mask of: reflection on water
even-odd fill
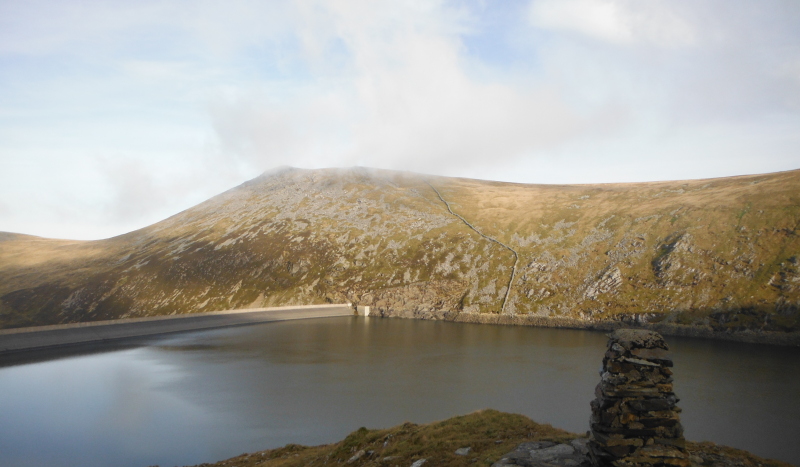
[[[589,406],[607,339],[602,334],[583,331],[443,323],[393,319],[326,318],[192,333],[155,341],[146,346],[0,368],[0,465],[180,465],[214,460],[288,443],[317,444],[336,441],[359,427],[388,427],[407,421],[424,423],[489,407],[523,414],[578,433],[588,429]],[[676,365],[676,390],[682,399],[684,425],[688,439],[706,439],[748,449],[760,454],[800,463],[791,440],[800,434],[800,397],[795,390],[799,385],[800,354],[797,350],[672,338]]]
[[[800,466],[800,449],[795,441],[800,434],[800,349],[691,339],[667,338],[674,351],[675,373],[675,391],[681,399],[679,405],[683,408],[682,419],[687,439],[712,441],[749,450],[765,457],[777,458]]]

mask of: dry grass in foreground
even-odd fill
[[[390,429],[372,430],[361,428],[335,444],[310,447],[291,444],[281,448],[242,455],[212,464],[197,466],[242,467],[266,466],[273,467],[340,465],[355,466],[390,466],[409,467],[417,460],[426,459],[425,466],[489,466],[522,442],[531,441],[552,441],[560,444],[581,436],[543,424],[539,424],[524,416],[491,410],[483,410],[474,413],[424,425],[405,423]],[[788,463],[760,458],[745,451],[705,442],[701,443],[686,443],[689,451],[702,466],[791,467]],[[465,456],[455,454],[456,449],[470,447],[470,453]]]

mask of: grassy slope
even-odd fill
[[[370,306],[386,315],[441,317],[443,312],[520,315],[573,318],[589,322],[608,320],[664,321],[726,330],[749,329],[792,332],[800,327],[800,286],[798,224],[800,220],[800,171],[725,179],[637,184],[565,186],[510,184],[360,169],[292,170],[264,175],[153,226],[110,239],[90,242],[64,241],[9,234],[0,237],[0,328],[271,305],[349,301]],[[448,212],[432,185],[457,213],[482,232],[517,251],[516,272],[506,304],[504,300],[515,259],[510,250],[487,239]]]
[[[615,315],[653,313],[656,320],[666,318],[685,323],[705,323],[757,328],[785,330],[797,328],[798,279],[797,264],[800,242],[796,233],[800,218],[800,172],[681,182],[584,186],[541,186],[494,184],[465,180],[443,189],[444,196],[455,200],[454,209],[483,226],[484,230],[518,250],[522,263],[512,299],[520,312],[537,312],[605,318]],[[587,290],[611,268],[619,268],[622,283],[590,297]],[[773,314],[776,304],[784,313]]]
[[[484,410],[475,413],[425,425],[407,423],[390,429],[378,430],[359,429],[339,443],[312,447],[289,445],[282,448],[241,455],[215,464],[201,464],[205,466],[254,467],[258,466],[273,467],[340,465],[367,466],[407,466],[420,459],[427,459],[425,465],[440,466],[489,466],[524,441],[550,441],[562,443],[575,439],[578,435],[537,423],[523,416],[490,410]],[[697,456],[703,460],[702,465],[738,465],[744,467],[791,467],[788,463],[760,458],[744,451],[708,443],[686,443],[691,455]],[[466,456],[455,455],[454,451],[463,447],[471,447],[471,452]],[[360,450],[366,451],[361,458],[351,463],[347,462]]]

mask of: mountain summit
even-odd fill
[[[161,222],[115,238],[96,241],[63,241],[20,235],[0,235],[0,328],[279,305],[343,302],[369,306],[380,315],[437,318],[496,315],[597,323],[609,321],[662,322],[724,330],[796,331],[800,325],[800,241],[796,232],[800,221],[800,171],[716,179],[672,182],[589,185],[529,185],[430,176],[365,168],[307,170],[280,167]]]

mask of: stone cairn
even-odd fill
[[[668,354],[668,347],[662,336],[655,332],[644,330],[622,329],[609,334],[608,349],[604,356],[600,382],[595,389],[596,399],[591,402],[592,414],[590,421],[591,431],[589,451],[592,462],[598,466],[628,467],[633,466],[678,466],[685,467],[690,465],[679,417],[680,409],[675,405],[678,401],[673,391],[672,361]]]

